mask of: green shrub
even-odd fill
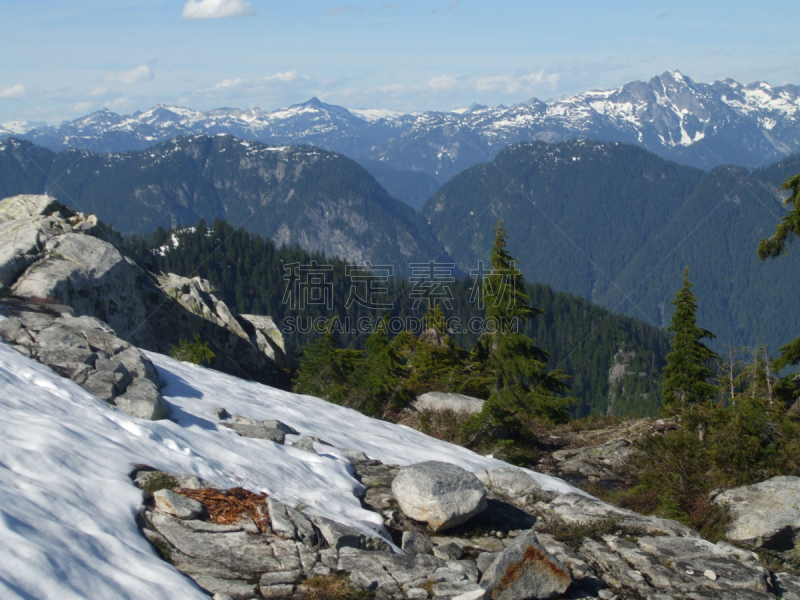
[[[734,406],[685,405],[673,412],[680,426],[677,430],[651,435],[637,442],[637,452],[631,464],[638,483],[630,489],[606,498],[630,509],[678,520],[695,529],[712,542],[721,539],[730,517],[726,509],[712,503],[712,491],[756,483],[778,475],[800,475],[800,466],[796,460],[800,447],[800,420],[792,414],[757,397],[739,396]]]
[[[205,362],[210,365],[215,355],[209,348],[206,342],[202,341],[199,334],[196,334],[193,342],[186,340],[181,340],[178,346],[172,346],[170,352],[170,356],[175,359],[199,365]]]
[[[309,600],[370,600],[375,598],[375,592],[370,590],[358,590],[351,586],[349,582],[349,574],[342,572],[336,572],[326,576],[320,575],[311,577],[302,583],[302,587],[305,588]]]
[[[155,492],[164,489],[172,489],[178,487],[178,483],[176,479],[167,473],[155,471],[140,488],[144,491],[148,498],[151,498]]]

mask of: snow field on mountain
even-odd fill
[[[243,438],[219,424],[212,411],[216,406],[255,419],[279,419],[306,435],[313,435],[338,447],[360,450],[386,463],[411,464],[426,460],[440,460],[458,464],[471,471],[506,464],[431,438],[409,428],[379,421],[312,397],[295,395],[148,352],[166,385],[162,393],[172,408],[172,420],[153,422],[134,419],[109,405],[0,341],[0,598],[206,598],[198,588],[158,557],[137,528],[136,520],[144,498],[128,477],[133,463],[144,463],[162,470],[195,474],[225,488],[239,486],[273,495],[282,501],[354,526],[373,535],[384,532],[380,516],[362,508],[356,494],[361,486],[353,477],[350,465],[335,449],[317,444],[321,456],[262,440]],[[560,480],[531,473],[547,490],[576,491]]]

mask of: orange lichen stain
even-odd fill
[[[525,549],[522,559],[508,568],[500,581],[500,585],[493,590],[492,597],[496,597],[500,590],[509,588],[524,574],[526,566],[535,563],[535,568],[544,568],[549,571],[556,577],[563,580],[567,583],[571,582],[571,578],[569,574],[555,565],[542,551],[535,547],[530,546]]]

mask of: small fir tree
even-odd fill
[[[197,333],[193,342],[186,340],[180,340],[178,346],[171,346],[170,352],[170,356],[175,359],[199,365],[203,363],[210,365],[216,355],[201,338]]]
[[[526,421],[541,419],[558,423],[569,419],[568,407],[575,401],[562,395],[569,390],[565,375],[560,371],[547,372],[548,353],[533,345],[531,338],[518,331],[523,323],[542,311],[529,308],[524,279],[517,269],[515,261],[506,248],[507,233],[501,220],[496,228],[494,245],[491,255],[491,272],[484,281],[484,299],[486,306],[487,324],[492,330],[484,333],[475,354],[484,358],[486,371],[493,379],[491,394],[481,413],[481,419],[493,425],[508,428],[512,435],[521,433]]]
[[[361,351],[342,349],[331,330],[335,321],[331,321],[328,327],[321,337],[304,348],[298,375],[293,388],[295,392],[316,396],[337,404],[344,404],[351,386],[351,377],[363,355]]]
[[[709,331],[698,327],[696,321],[697,299],[691,290],[692,286],[688,276],[689,271],[687,266],[684,271],[683,285],[670,305],[676,308],[667,331],[674,334],[671,342],[672,350],[666,357],[667,363],[662,372],[663,387],[662,392],[662,401],[665,407],[677,403],[684,405],[712,400],[718,389],[708,381],[715,375],[707,364],[716,357],[715,353],[702,343],[701,339],[712,339],[716,336]]]
[[[408,370],[394,340],[388,339],[388,318],[384,317],[378,324],[367,340],[365,356],[353,373],[353,391],[348,403],[365,415],[380,416],[398,404],[402,404],[403,397],[403,383],[408,375]]]
[[[795,175],[784,182],[780,189],[791,192],[783,205],[791,208],[784,215],[776,228],[775,234],[769,238],[761,240],[758,249],[759,256],[762,261],[768,258],[776,258],[787,253],[786,245],[800,237],[800,175]],[[777,393],[787,404],[794,403],[794,409],[800,413],[800,371],[798,373],[784,377],[777,386]],[[774,367],[779,370],[792,365],[796,366],[800,364],[800,336],[793,341],[779,349],[781,354],[774,363]]]
[[[418,338],[409,332],[404,332],[396,338],[400,344],[401,351],[407,358],[407,362],[410,372],[406,386],[413,394],[418,395],[432,391],[459,393],[486,398],[487,378],[482,375],[479,363],[475,361],[471,355],[454,342],[447,327],[447,318],[437,303],[433,308],[429,308],[423,319],[425,327]]]

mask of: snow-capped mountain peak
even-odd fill
[[[631,81],[616,89],[587,91],[546,103],[536,98],[511,106],[490,107],[474,104],[467,109],[406,114],[380,109],[354,109],[328,104],[318,98],[269,112],[258,109],[219,108],[206,112],[164,105],[123,117],[105,109],[56,127],[0,127],[0,137],[17,135],[54,149],[77,147],[101,151],[140,149],[179,135],[227,133],[236,137],[274,144],[312,144],[362,160],[380,161],[397,169],[425,172],[443,180],[478,162],[486,161],[511,143],[540,140],[554,142],[577,138],[635,143],[665,157],[704,168],[726,163],[753,166],[800,150],[800,134],[796,127],[800,110],[798,87],[791,85],[776,87],[762,81],[744,85],[731,79],[702,84],[675,69],[643,81]]]

